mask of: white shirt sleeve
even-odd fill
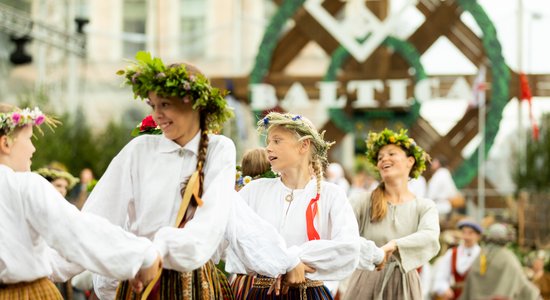
[[[302,262],[316,269],[314,273],[305,276],[313,280],[341,280],[347,277],[354,271],[358,264],[360,247],[358,225],[352,209],[344,192],[339,188],[331,197],[335,197],[330,208],[330,215],[329,219],[331,228],[330,239],[325,239],[308,241],[299,246],[295,246],[288,248],[291,256],[295,253],[298,255]]]
[[[433,282],[432,291],[438,295],[442,294],[450,288],[451,276],[451,263],[452,249],[449,249],[437,262],[435,266]]]
[[[26,180],[22,180],[21,192],[24,203],[25,215],[30,226],[46,241],[49,246],[57,251],[64,258],[72,262],[76,262],[83,267],[94,272],[121,279],[133,278],[144,263],[146,257],[154,250],[154,246],[147,239],[137,237],[111,224],[103,218],[90,214],[80,212],[77,208],[70,204],[55,190],[51,184],[37,174],[29,173]],[[76,273],[82,271],[75,269]]]
[[[50,259],[50,264],[52,269],[52,273],[49,277],[51,281],[58,282],[64,282],[68,280],[73,276],[85,270],[85,269],[76,263],[72,263],[68,261],[60,255],[57,251],[53,249],[48,247],[46,250]]]
[[[129,203],[134,200],[132,185],[132,178],[131,145],[129,144],[123,148],[111,162],[107,169],[90,194],[81,211],[88,212],[102,216],[114,224],[124,227],[125,225]]]
[[[292,257],[286,253],[286,244],[284,240],[273,226],[258,216],[243,200],[237,192],[234,192],[232,213],[226,232],[226,238],[229,242],[229,247],[226,253],[226,263],[225,268],[227,272],[232,273],[259,274],[271,277],[276,277],[281,274],[285,273],[296,266],[300,261],[297,256]]]
[[[382,248],[377,247],[375,243],[360,236],[360,253],[358,269],[373,271],[375,269],[376,265],[380,264],[383,260],[385,254]]]
[[[93,274],[92,280],[93,284],[94,290],[99,299],[104,299],[108,300],[111,299],[115,299],[116,294],[116,290],[119,284],[118,280]]]

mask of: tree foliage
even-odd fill
[[[78,175],[83,168],[91,168],[97,179],[104,173],[110,162],[131,138],[130,133],[134,126],[140,121],[142,116],[134,111],[124,112],[121,124],[111,120],[102,131],[95,130],[87,120],[84,109],[80,106],[74,114],[65,113],[56,118],[63,123],[52,130],[42,125],[43,135],[35,131],[34,145],[37,149],[33,156],[32,170],[34,170],[47,165],[54,161],[64,164],[70,173]],[[20,96],[18,103],[18,107],[30,107],[39,106],[47,115],[55,115],[46,92],[45,91]]]
[[[530,137],[525,148],[524,160],[519,162],[516,167],[514,178],[518,191],[521,190],[535,191],[539,192],[544,191],[548,192],[550,188],[550,132],[549,128],[550,124],[550,114],[544,114],[540,126],[541,129],[538,141],[532,138],[531,132],[526,134]]]

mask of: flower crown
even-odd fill
[[[181,99],[190,98],[193,103],[193,109],[203,112],[206,118],[205,123],[209,130],[216,131],[220,130],[224,122],[232,117],[233,113],[227,105],[225,98],[227,91],[212,87],[209,81],[203,74],[196,72],[191,72],[186,64],[174,64],[166,66],[159,57],[152,58],[150,52],[139,51],[135,57],[136,61],[124,70],[119,70],[117,74],[125,77],[124,84],[131,85],[135,98],[148,99],[149,92],[153,92],[162,97],[176,97]]]
[[[18,127],[22,127],[27,125],[38,126],[46,122],[50,127],[53,126],[54,128],[58,121],[48,117],[43,113],[41,112],[39,108],[35,107],[33,110],[26,108],[22,110],[17,108],[16,107],[14,111],[6,113],[0,113],[0,132],[8,135],[14,131]]]
[[[279,176],[276,173],[271,170],[269,170],[261,174],[254,177],[248,176],[243,176],[241,168],[241,166],[237,165],[236,168],[236,178],[235,185],[239,187],[242,187],[249,183],[253,180],[261,178],[275,178]]]
[[[35,171],[35,174],[36,173],[49,180],[54,180],[60,178],[67,180],[68,184],[68,189],[72,189],[80,180],[69,173],[65,171],[52,168],[44,167]]]
[[[430,160],[430,156],[419,146],[415,142],[413,139],[407,136],[407,130],[403,129],[399,130],[399,132],[395,132],[387,128],[380,132],[381,133],[370,132],[367,140],[366,141],[367,151],[366,153],[368,161],[376,167],[378,159],[378,152],[384,145],[393,144],[402,148],[406,152],[408,156],[413,156],[415,160],[415,163],[412,168],[410,174],[411,178],[418,178],[426,168],[426,162]]]
[[[329,148],[335,143],[333,142],[328,142],[324,140],[324,135],[325,131],[319,133],[308,119],[304,118],[300,115],[296,115],[289,113],[284,114],[276,112],[271,112],[262,119],[257,122],[257,129],[260,133],[269,131],[272,126],[281,126],[297,133],[300,137],[300,139],[311,139],[312,144],[314,147],[316,156],[321,162],[324,168],[328,163],[327,157]]]

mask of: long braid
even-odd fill
[[[320,194],[321,188],[322,174],[321,163],[318,158],[316,158],[312,160],[312,166],[314,173],[316,177],[317,194]]]
[[[385,185],[383,181],[382,181],[375,190],[371,193],[371,211],[370,215],[372,224],[380,221],[386,216],[388,207],[387,208],[387,203],[385,199]]]
[[[206,156],[208,145],[209,139],[205,125],[205,117],[204,119],[201,113],[200,122],[201,137],[200,139],[198,152],[198,156],[196,168],[199,172],[199,197],[202,197],[203,190],[204,176],[204,172],[203,172]],[[184,182],[180,190],[180,194],[183,196],[187,186],[188,182]]]
[[[198,156],[196,170],[200,171],[199,172],[199,197],[202,197],[204,180],[204,173],[203,171],[207,153],[209,139],[206,128],[206,116],[201,113],[200,120],[200,124],[201,136],[199,146]]]

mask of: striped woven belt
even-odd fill
[[[320,287],[324,286],[323,281],[306,279],[306,283],[296,284],[284,284],[292,288],[298,288],[300,291],[300,299],[307,299],[307,294],[306,292],[307,288]],[[276,279],[272,278],[256,277],[253,283],[253,288],[269,288],[275,283]]]
[[[253,287],[256,288],[268,288],[272,286],[275,282],[277,280],[273,278],[269,278],[257,277],[254,280]],[[306,279],[308,280],[304,283],[298,284],[284,284],[290,287],[301,288],[320,287],[324,285],[323,281],[316,280],[312,280]]]

